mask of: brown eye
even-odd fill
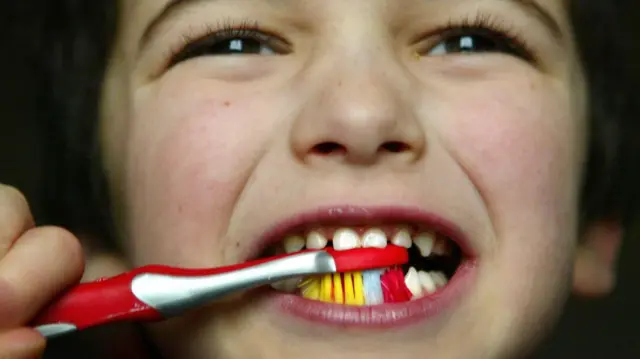
[[[198,40],[192,42],[185,46],[171,61],[171,65],[196,57],[207,56],[237,56],[248,55],[269,56],[286,54],[290,52],[289,46],[285,41],[273,36],[254,29],[243,28],[235,29],[232,28],[219,31]]]
[[[484,28],[474,27],[465,28],[464,27],[446,30],[439,36],[440,40],[436,45],[429,48],[423,52],[424,56],[439,56],[463,54],[469,55],[485,53],[502,53],[523,58],[528,60],[532,57],[528,52],[525,47],[521,45],[519,41],[505,34]]]

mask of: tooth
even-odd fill
[[[335,233],[333,239],[333,245],[334,249],[339,250],[347,250],[357,248],[359,243],[360,239],[357,233],[350,229],[342,228],[344,229],[338,229]]]
[[[437,291],[437,287],[436,283],[430,274],[426,272],[422,271],[421,270],[418,274],[420,284],[423,289],[429,294],[435,293]]]
[[[292,278],[294,279],[281,280],[283,281],[276,282],[271,284],[271,287],[275,289],[276,290],[284,292],[291,293],[295,292],[301,280],[300,278]]]
[[[422,286],[420,282],[419,275],[417,271],[414,267],[411,267],[407,273],[405,277],[405,284],[412,294],[414,298],[422,296],[423,291]]]
[[[305,241],[303,237],[297,236],[292,236],[285,238],[284,245],[284,246],[286,253],[292,253],[300,251],[304,248],[305,244]]]
[[[435,236],[433,232],[424,232],[415,237],[413,241],[418,248],[420,252],[422,257],[428,257],[431,253],[434,246]]]
[[[279,281],[281,282],[276,282],[271,284],[271,287],[276,290],[279,291],[285,291],[284,288],[285,287],[283,281]]]
[[[402,229],[397,232],[394,236],[392,240],[392,244],[403,247],[408,248],[410,248],[412,244],[411,236],[408,230]]]
[[[435,239],[432,251],[433,254],[440,256],[446,255],[448,252],[448,244],[446,239],[438,237],[439,238]]]
[[[437,271],[431,271],[433,272],[429,272],[429,273],[433,279],[437,286],[439,288],[443,287],[447,285],[448,281],[445,274],[443,272]]]
[[[367,248],[385,248],[387,245],[387,239],[385,234],[382,230],[376,229],[371,229],[364,234],[362,238],[362,247]]]
[[[325,237],[321,234],[315,231],[311,231],[307,237],[306,244],[307,249],[322,249],[326,247],[328,242],[327,238]]]

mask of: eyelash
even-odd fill
[[[257,21],[245,20],[238,22],[231,20],[227,20],[214,25],[203,25],[203,28],[192,28],[182,35],[177,45],[172,48],[166,58],[170,59],[167,67],[171,67],[188,58],[185,54],[192,46],[197,49],[203,41],[209,43],[213,44],[219,41],[229,40],[235,38],[246,38],[267,43],[274,41],[274,39],[281,39],[278,35],[266,31]],[[285,40],[278,40],[284,44],[289,45]]]
[[[437,43],[452,37],[472,34],[476,35],[480,34],[492,37],[497,40],[505,42],[512,51],[517,55],[530,62],[537,62],[536,52],[519,30],[509,24],[506,20],[489,13],[480,13],[461,19],[450,19],[445,25],[432,30],[420,37],[419,39],[433,37],[428,35],[435,34]]]
[[[513,53],[527,61],[536,63],[537,59],[532,48],[518,30],[508,24],[505,20],[488,13],[480,13],[461,19],[450,19],[446,24],[421,35],[416,42],[422,42],[422,39],[437,38],[434,42],[429,40],[429,44],[438,43],[456,36],[469,35],[484,35],[505,43]],[[277,35],[264,30],[257,21],[245,20],[238,22],[231,19],[214,25],[204,25],[204,28],[192,28],[181,37],[177,45],[172,47],[166,59],[170,59],[165,67],[169,68],[191,57],[189,53],[198,49],[202,46],[202,42],[213,44],[234,38],[245,38],[267,43],[276,41],[288,46],[288,42]]]

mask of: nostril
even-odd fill
[[[380,150],[392,153],[399,153],[408,151],[412,148],[407,144],[402,142],[396,141],[390,141],[385,143],[380,146]]]
[[[339,154],[340,155],[345,154],[347,151],[346,147],[335,142],[324,142],[314,146],[312,152],[323,155]]]

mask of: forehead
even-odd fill
[[[470,6],[475,2],[488,1],[486,0],[406,0],[342,0],[338,1],[326,0],[139,0],[133,1],[129,0],[122,3],[123,8],[130,14],[136,13],[137,14],[152,13],[160,11],[161,9],[176,3],[207,3],[224,2],[249,5],[253,3],[267,3],[271,5],[295,7],[306,6],[316,6],[333,2],[344,5],[355,2],[365,2],[369,4],[375,4],[384,5],[385,10],[395,5],[399,7],[404,7],[413,3],[424,3],[444,1],[454,4],[459,3],[469,3]],[[565,7],[568,0],[495,0],[498,1],[513,1],[525,3],[535,3],[548,8],[560,9]]]
[[[238,8],[246,7],[248,9],[257,5],[275,7],[282,11],[290,11],[294,14],[306,9],[332,8],[336,9],[352,7],[356,5],[365,6],[369,9],[384,11],[387,16],[394,16],[394,13],[405,13],[411,9],[417,9],[421,6],[432,4],[472,7],[479,3],[500,3],[509,2],[517,4],[533,12],[532,14],[541,9],[545,14],[549,14],[557,22],[565,25],[568,21],[565,11],[569,0],[121,0],[121,13],[125,27],[134,32],[143,33],[145,28],[164,12],[168,9],[176,12],[216,4],[231,6]]]

